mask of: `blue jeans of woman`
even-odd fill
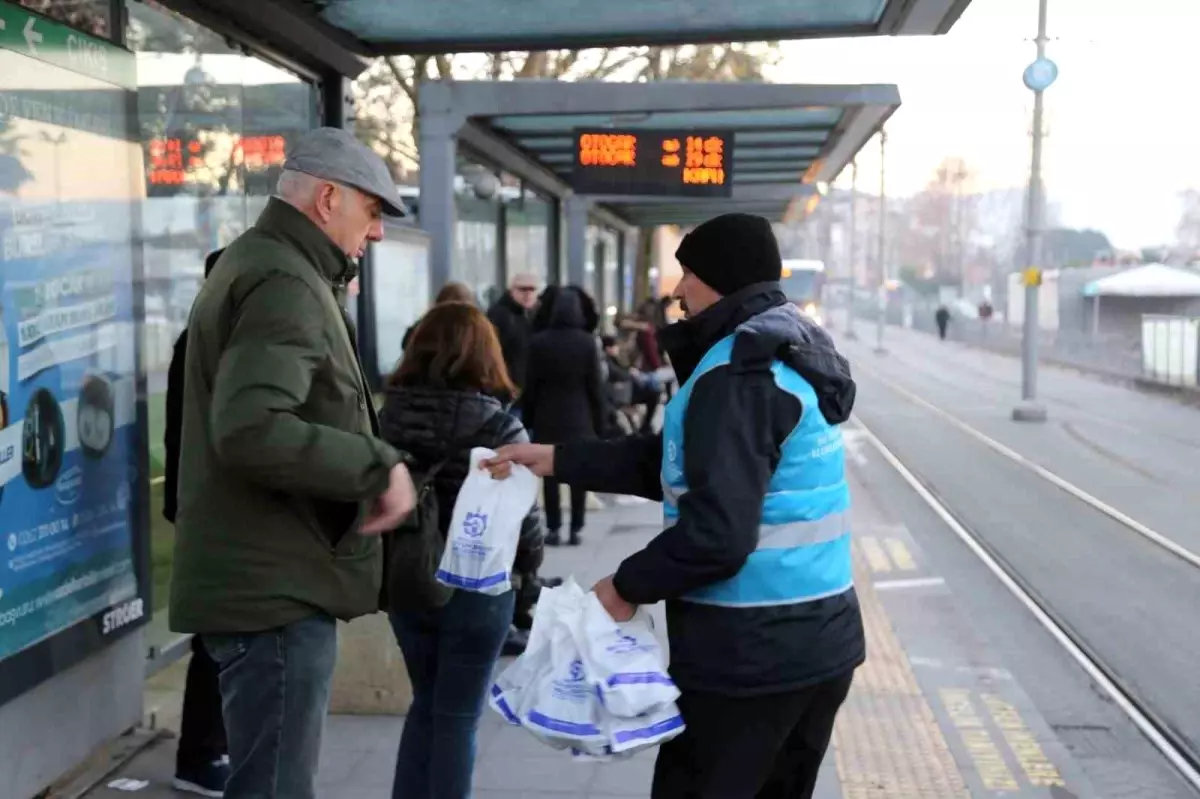
[[[444,607],[435,611],[392,613],[390,619],[403,654],[413,688],[413,702],[405,722],[397,760],[392,795],[394,799],[469,799],[476,752],[476,733],[493,672],[513,616],[515,596],[512,590],[498,597],[459,590]]]

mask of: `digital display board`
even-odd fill
[[[574,136],[574,166],[571,182],[575,191],[582,194],[676,196],[683,197],[730,197],[733,177],[732,156],[734,137],[731,131],[703,130],[641,130],[631,131],[578,129]]]
[[[216,148],[197,139],[183,140],[179,138],[153,138],[148,143],[148,180],[151,185],[182,185],[193,182],[198,172],[209,168],[210,151]],[[259,136],[233,136],[231,144],[232,150],[227,156],[223,153],[217,153],[218,162],[228,162],[234,166],[243,165],[250,171],[260,171],[273,166],[282,166],[286,158],[286,139],[281,135]]]

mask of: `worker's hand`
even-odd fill
[[[415,488],[405,464],[396,464],[389,473],[389,484],[387,490],[377,498],[370,514],[360,529],[362,535],[376,535],[394,530],[413,511],[415,504]]]
[[[539,477],[546,477],[554,474],[554,449],[553,445],[529,444],[514,444],[501,447],[493,458],[482,461],[481,467],[488,470],[494,479],[506,479],[511,473],[511,465],[516,464],[524,466]]]
[[[603,606],[613,620],[617,622],[626,622],[632,619],[638,607],[623,599],[616,590],[612,574],[597,583],[592,589]]]

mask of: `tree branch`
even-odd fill
[[[411,78],[405,75],[403,71],[397,63],[395,57],[384,57],[383,60],[386,65],[400,87],[408,96],[415,105],[417,99],[417,80],[415,75]]]

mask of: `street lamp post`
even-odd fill
[[[875,351],[880,354],[887,353],[884,344],[884,335],[888,302],[888,271],[886,257],[886,217],[887,211],[885,178],[886,174],[886,147],[887,137],[886,130],[880,129],[880,210],[878,244],[880,276],[878,301],[879,305],[879,315],[877,331],[877,339]]]
[[[1044,92],[1057,77],[1057,66],[1045,56],[1048,0],[1039,0],[1038,34],[1036,38],[1037,58],[1026,70],[1023,77],[1025,85],[1034,92],[1033,126],[1031,137],[1031,162],[1027,206],[1027,246],[1028,262],[1023,277],[1025,288],[1022,357],[1022,399],[1012,412],[1013,421],[1034,422],[1046,421],[1047,415],[1046,409],[1037,399],[1037,377],[1039,334],[1039,312],[1038,308],[1042,263],[1042,239],[1044,223],[1044,197],[1041,174],[1043,135]]]

